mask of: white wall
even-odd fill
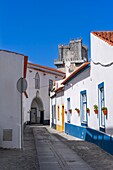
[[[27,91],[28,95],[28,99],[24,101],[24,105],[26,106],[25,111],[24,122],[29,121],[30,119],[30,115],[29,111],[31,108],[31,104],[33,100],[36,96],[37,91],[39,92],[39,96],[43,103],[44,111],[44,120],[49,120],[50,118],[50,98],[48,94],[49,83],[49,79],[53,80],[58,79],[59,79],[59,76],[57,76],[57,78],[55,78],[56,76],[53,74],[46,73],[46,74],[45,76],[43,71],[34,70],[34,69],[27,68],[27,76],[28,86]],[[40,89],[35,89],[35,74],[37,73],[37,71],[40,77]]]
[[[91,52],[92,50],[91,56],[93,61],[92,60],[91,67],[91,74],[93,81],[95,78],[95,82],[98,86],[99,83],[104,82],[105,86],[104,88],[105,96],[105,104],[108,108],[108,118],[106,120],[106,127],[107,133],[113,134],[113,113],[112,115],[113,105],[112,101],[113,95],[113,87],[112,89],[113,80],[112,76],[113,70],[113,65],[112,65],[108,67],[103,67],[100,65],[95,65],[93,62],[99,62],[104,65],[109,64],[112,62],[113,62],[113,46],[110,45],[106,42],[105,42],[92,34],[91,35]]]
[[[80,118],[75,110],[76,107],[80,109],[80,92],[84,90],[88,91],[87,92],[87,107],[90,108],[90,117],[88,114],[88,127],[99,130],[99,116],[97,116],[94,112],[93,105],[96,104],[98,105],[98,85],[103,82],[104,82],[104,88],[105,102],[105,106],[107,106],[108,110],[108,117],[106,118],[105,119],[106,133],[111,134],[113,135],[113,112],[112,114],[113,106],[113,101],[112,103],[113,95],[113,87],[112,89],[113,81],[112,75],[113,71],[113,65],[112,65],[108,67],[103,67],[100,65],[96,65],[92,62],[99,62],[103,64],[108,64],[113,61],[113,47],[97,37],[92,34],[91,35],[91,56],[92,60],[90,68],[84,71],[68,83],[68,85],[65,85],[65,90],[64,94],[65,100],[65,110],[67,106],[67,98],[71,97],[70,98],[71,105],[72,111],[71,122],[72,124],[81,125],[80,120]]]
[[[62,105],[64,105],[64,92],[63,91],[59,91],[56,95],[56,124],[62,126]],[[59,107],[59,112],[60,116],[59,117],[59,121],[58,118],[58,105]]]
[[[8,52],[0,51],[0,147],[13,148],[20,148],[21,146],[21,101],[20,94],[17,89],[17,82],[23,75],[24,56],[17,54]],[[12,129],[12,141],[3,141],[3,130],[6,129]]]

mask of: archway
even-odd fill
[[[30,123],[33,124],[43,124],[44,120],[44,110],[43,103],[40,97],[35,97],[32,102],[31,105],[30,119]]]

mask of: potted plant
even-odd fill
[[[88,108],[86,109],[88,114],[90,115],[90,109]]]
[[[74,109],[76,110],[78,114],[80,114],[80,110],[77,108]]]
[[[69,113],[72,113],[72,109],[69,109]]]
[[[95,115],[96,114],[98,114],[98,107],[95,103],[94,108]]]
[[[107,107],[102,107],[103,114],[106,115],[107,115],[108,112]]]

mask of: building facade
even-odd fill
[[[22,78],[26,78],[27,58],[27,57],[21,54],[4,50],[0,50],[0,81],[1,79],[0,88],[0,147],[7,148],[22,148],[22,144],[23,126],[24,122],[23,117],[23,105],[22,101],[25,95],[20,93],[17,88],[18,81]]]
[[[24,110],[25,114],[24,115],[24,122],[32,124],[50,124],[50,92],[52,88],[55,81],[63,78],[65,74],[64,72],[51,68],[39,65],[38,64],[28,63],[27,68],[27,78],[28,86],[27,90],[28,98],[24,100]]]
[[[62,81],[62,85],[64,90],[64,103],[65,117],[64,115],[65,123],[65,132],[69,134],[88,141],[92,142],[96,144],[110,153],[113,154],[113,116],[112,112],[113,108],[112,100],[113,96],[113,88],[112,90],[113,79],[110,75],[112,74],[113,70],[113,58],[112,60],[113,52],[113,32],[91,32],[91,63],[87,62],[82,65],[76,70]],[[107,109],[107,114],[102,110]],[[56,123],[58,118],[56,117]],[[98,112],[94,111],[97,110]]]

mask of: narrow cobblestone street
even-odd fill
[[[107,153],[95,145],[85,141],[83,141],[79,139],[66,134],[62,132],[59,132],[53,129],[52,129],[48,126],[26,126],[24,134],[24,148],[22,151],[18,150],[4,149],[0,149],[0,170],[54,170],[58,170],[62,169],[67,170],[89,170],[93,169],[98,170],[112,170],[113,168],[113,156]],[[34,133],[34,138],[33,136]]]

